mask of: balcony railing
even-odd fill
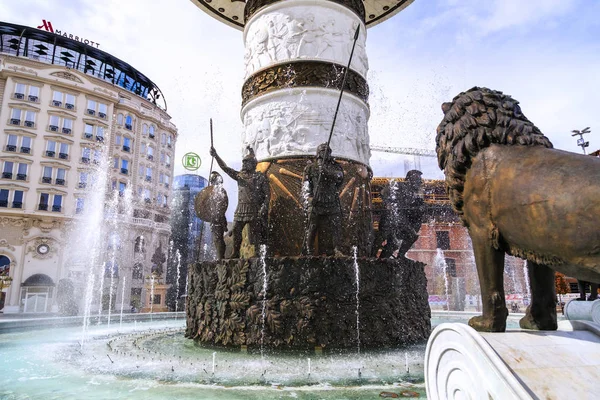
[[[89,115],[95,116],[96,112],[95,110],[91,109],[87,109],[86,112]]]
[[[27,174],[19,174],[19,172],[16,176],[16,180],[26,181],[25,180],[27,179]]]
[[[57,107],[61,107],[62,106],[62,102],[61,101],[53,100],[52,101],[52,105]]]
[[[59,157],[60,159],[64,159],[64,160],[68,159],[68,154],[66,153],[59,153]]]
[[[148,161],[149,160],[153,160],[153,156],[154,155],[150,154],[148,155],[147,156]]]
[[[97,142],[104,142],[104,137],[102,136],[98,136],[97,134],[96,138]]]
[[[30,154],[31,150],[29,147],[21,147],[21,153],[28,154]]]
[[[103,119],[106,119],[107,115],[106,114],[102,112],[98,112],[98,116]]]
[[[13,208],[21,209],[23,205],[23,203],[18,201],[13,201],[12,205],[12,209]]]
[[[47,150],[46,152],[46,156],[51,157],[55,157],[56,154],[55,151],[51,151]]]
[[[59,205],[53,205],[52,207],[52,211],[55,212],[60,212],[62,207]]]
[[[76,107],[75,106],[74,104],[66,103],[65,106],[66,109],[72,110]]]
[[[12,179],[13,173],[11,172],[3,172],[2,174],[2,178],[5,179]]]
[[[6,147],[6,151],[12,152],[16,152],[17,146],[15,145],[7,145]]]
[[[16,99],[20,99],[20,100],[24,99],[24,93],[14,93],[14,98]]]
[[[62,129],[62,133],[67,134],[71,134],[72,130],[71,128],[67,128],[63,127]]]
[[[54,132],[58,131],[59,127],[55,125],[49,125],[49,130]]]
[[[122,147],[123,151],[128,152],[130,152],[130,147],[128,146],[123,145],[125,146]]]
[[[24,120],[24,125],[31,128],[35,127],[35,122],[33,121],[26,120],[25,122]]]
[[[65,179],[61,179],[57,178],[55,181],[56,185],[59,185],[64,186],[65,184]]]
[[[52,182],[52,178],[50,177],[42,177],[42,183],[45,183],[50,184]]]
[[[8,207],[8,200],[0,200],[0,207]]]
[[[19,119],[11,118],[10,120],[10,124],[15,125],[20,125],[21,120]]]
[[[89,133],[85,133],[84,135],[85,139],[91,139],[93,138],[93,134]]]
[[[39,204],[38,209],[43,211],[47,211],[48,209],[48,204]]]
[[[145,179],[145,181],[150,182],[152,181],[152,177],[150,176],[146,176]]]
[[[29,101],[34,102],[38,102],[38,98],[39,100],[38,96],[29,95],[28,97]]]
[[[126,168],[121,168],[121,173],[127,175],[128,173],[128,169]]]
[[[130,130],[132,130],[132,125],[130,124],[125,124],[125,129]]]
[[[78,188],[86,188],[87,184],[86,182],[79,182],[78,184]]]
[[[87,157],[82,157],[81,159],[81,163],[88,164],[90,163],[90,159]]]

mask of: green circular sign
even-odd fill
[[[182,162],[183,166],[186,170],[195,171],[200,168],[201,164],[201,160],[199,156],[195,153],[191,152],[187,152],[183,157]]]

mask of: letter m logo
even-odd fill
[[[39,26],[36,27],[39,29],[43,29],[52,33],[54,33],[54,30],[52,25],[50,21],[47,21],[44,19],[42,20],[43,24]]]

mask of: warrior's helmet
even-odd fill
[[[248,167],[246,168],[242,168],[245,169],[254,171],[256,168],[257,164],[257,160],[254,151],[251,147],[247,146],[249,147],[246,148],[248,151],[247,155],[243,158],[242,163],[243,167]]]
[[[328,143],[321,143],[317,148],[317,158],[327,158],[332,155],[332,151],[331,147],[329,147]]]
[[[223,183],[223,179],[221,175],[217,172],[216,171],[212,171],[210,175],[209,180],[210,185],[216,185],[221,184]]]

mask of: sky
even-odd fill
[[[600,99],[600,0],[416,0],[409,7],[390,19],[368,30],[366,47],[369,60],[370,110],[369,130],[372,145],[435,149],[435,130],[442,118],[441,104],[473,86],[483,86],[502,91],[518,100],[525,115],[548,136],[556,148],[581,153],[570,131],[590,126],[592,131],[587,137],[591,150],[600,149],[600,114],[597,103]],[[180,160],[185,152],[194,151],[202,157],[203,165],[197,172],[207,177],[210,166],[209,118],[213,118],[215,147],[228,164],[238,170],[241,165],[241,89],[243,82],[243,47],[242,32],[223,24],[199,9],[189,0],[103,0],[1,0],[0,5],[0,20],[37,28],[45,18],[56,28],[101,43],[99,48],[125,61],[146,75],[160,87],[167,101],[168,111],[179,131],[175,159]],[[415,163],[413,156],[374,152],[370,162],[376,176],[405,176],[405,162]],[[420,164],[426,178],[443,179],[435,159],[421,157]],[[234,183],[226,178],[228,193],[236,192]],[[175,163],[175,174],[186,173],[180,162]]]

